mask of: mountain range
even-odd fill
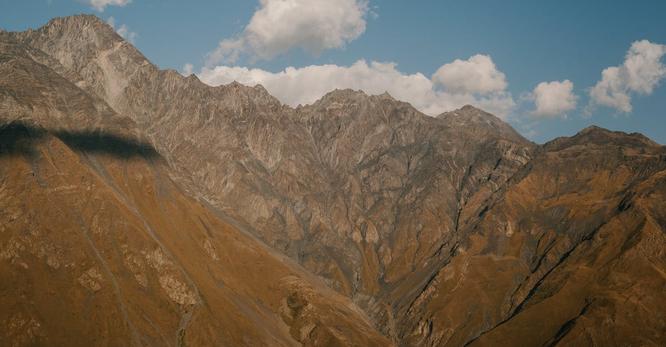
[[[666,148],[643,136],[590,127],[571,137],[558,138],[540,146],[526,139],[500,119],[470,105],[432,118],[387,94],[371,95],[351,90],[334,90],[310,105],[293,108],[283,104],[260,86],[249,87],[236,83],[211,88],[194,76],[158,68],[98,17],[83,15],[54,19],[36,31],[0,32],[0,299],[1,345],[193,345],[490,346],[621,345],[660,346],[666,344]]]

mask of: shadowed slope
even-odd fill
[[[10,154],[20,154],[30,156],[36,155],[35,146],[48,134],[55,136],[74,150],[87,153],[105,155],[126,159],[136,156],[148,159],[160,157],[152,145],[141,141],[112,134],[107,134],[99,132],[86,132],[59,130],[54,132],[33,126],[29,124],[14,121],[8,124],[0,124],[0,156]]]

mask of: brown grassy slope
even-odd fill
[[[223,216],[189,197],[170,178],[170,170],[159,156],[144,145],[132,127],[133,122],[114,113],[102,102],[87,95],[51,70],[31,59],[18,44],[4,43],[0,59],[0,248],[0,322],[4,328],[0,333],[0,345],[299,345],[387,345],[387,341],[373,329],[361,312],[347,299],[331,291],[293,262],[275,253],[225,220]]]
[[[411,308],[404,326],[403,343],[411,345],[555,345],[662,345],[666,342],[664,313],[666,309],[666,275],[665,231],[666,149],[639,135],[616,133],[591,127],[572,138],[559,139],[546,145],[519,175],[484,208],[480,208],[477,221],[467,225],[467,241],[460,244],[456,253],[437,275]]]

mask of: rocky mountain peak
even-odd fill
[[[53,18],[42,27],[47,28],[67,26],[73,26],[81,28],[92,28],[96,30],[105,29],[113,30],[110,25],[102,19],[95,15],[89,14],[79,14],[70,16],[58,17]]]
[[[24,33],[29,37],[34,37],[36,31],[41,35],[45,35],[52,39],[65,39],[71,42],[76,41],[84,41],[89,44],[91,48],[104,49],[125,41],[122,37],[116,33],[114,29],[107,23],[95,15],[82,14],[73,16],[59,17],[53,19],[43,26],[36,30],[29,30]]]
[[[437,116],[437,118],[443,120],[452,127],[468,130],[478,135],[486,136],[491,135],[495,135],[506,138],[519,143],[528,143],[530,142],[517,132],[505,121],[494,115],[471,105],[466,105],[461,108],[453,111],[443,113]]]
[[[250,97],[260,100],[267,101],[271,103],[281,105],[281,103],[278,99],[274,97],[267,91],[263,85],[259,84],[252,86],[248,86],[235,81],[228,84],[216,87],[219,89],[225,89],[237,93],[241,93]]]
[[[103,64],[98,60],[117,55],[117,61],[112,61],[113,65],[124,65],[123,70],[135,70],[138,66],[152,65],[136,48],[126,41],[107,23],[96,16],[83,14],[72,16],[55,18],[38,29],[18,33],[14,33],[16,39],[29,45],[42,50],[60,62],[64,66],[77,71],[92,63]],[[101,65],[99,68],[104,69]]]
[[[359,126],[370,127],[383,123],[399,122],[414,122],[410,125],[415,125],[434,120],[434,119],[422,113],[406,102],[396,100],[391,95],[386,92],[378,95],[370,95],[361,90],[343,89],[335,89],[322,97],[310,105],[299,107],[298,110],[310,117],[325,119],[338,118],[350,121],[360,122]],[[371,131],[367,128],[366,131]]]
[[[598,146],[619,146],[625,148],[656,148],[662,146],[640,133],[629,133],[618,131],[614,131],[593,125],[580,130],[575,136],[558,138],[546,144],[547,148],[557,148],[562,149],[568,147],[581,146],[585,147]]]
[[[655,142],[643,135],[639,133],[628,133],[620,131],[615,131],[594,125],[592,125],[583,129],[576,134],[576,136],[585,137],[606,137],[617,138],[630,137],[638,139],[642,139],[650,143],[656,144]]]
[[[96,16],[90,15],[78,15],[66,17],[55,18],[37,30],[31,30],[9,34],[14,40],[43,52],[70,74],[78,75],[78,81],[71,80],[89,93],[103,99],[119,113],[125,113],[125,93],[132,80],[151,74],[157,73],[157,68],[148,61],[136,48],[119,36],[111,26]],[[48,63],[48,66],[53,69],[55,64]]]
[[[336,89],[327,93],[314,103],[314,105],[322,106],[323,105],[328,105],[336,103],[341,104],[355,104],[372,101],[373,102],[399,102],[386,91],[380,94],[374,95],[368,94],[362,90],[356,90],[348,88],[344,89]]]
[[[462,121],[471,121],[480,123],[493,124],[499,124],[504,123],[501,119],[497,117],[492,114],[471,105],[467,105],[455,110],[443,113],[437,116],[437,118],[450,119],[458,119]]]
[[[317,106],[328,106],[332,104],[352,104],[360,102],[358,101],[366,100],[369,96],[364,92],[360,90],[346,89],[336,89],[327,93],[313,104]]]

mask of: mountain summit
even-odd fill
[[[0,161],[0,204],[0,269],[4,330],[0,335],[0,344],[95,345],[391,345],[418,346],[595,344],[600,345],[666,344],[664,313],[666,204],[666,149],[641,135],[617,133],[595,128],[539,146],[527,140],[502,120],[470,105],[432,118],[387,94],[375,96],[352,90],[334,90],[313,104],[294,108],[282,104],[261,86],[250,87],[235,83],[213,87],[174,71],[159,69],[94,15],[56,18],[40,29],[0,34]]]

